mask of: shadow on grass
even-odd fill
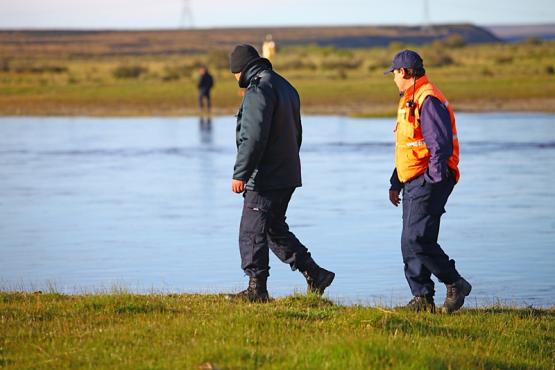
[[[483,334],[476,330],[455,328],[438,326],[422,320],[420,317],[405,317],[398,315],[380,315],[365,321],[364,322],[377,329],[384,330],[393,333],[401,332],[407,334],[417,334],[423,336],[438,336],[454,338],[477,339],[483,336]]]
[[[440,370],[457,368],[460,366],[465,368],[478,369],[514,370],[540,370],[545,368],[538,366],[520,361],[510,360],[505,360],[490,358],[482,359],[484,358],[474,358],[464,361],[464,365],[459,365],[461,361],[455,358],[451,361],[447,361],[443,358],[439,357],[434,357],[436,358],[429,359],[427,369],[435,369]]]
[[[480,309],[475,309],[465,311],[467,312],[476,312],[486,314],[507,314],[521,318],[555,318],[555,308],[539,309],[532,307],[521,308],[499,307],[493,306],[495,307],[491,307]]]
[[[161,313],[166,312],[176,312],[174,310],[161,303],[157,302],[156,303],[152,303],[146,302],[148,303],[134,303],[120,304],[114,308],[114,312],[118,314],[143,314],[155,312]]]

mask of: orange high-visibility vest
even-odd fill
[[[457,134],[454,113],[448,102],[440,90],[429,81],[425,75],[417,79],[415,86],[408,89],[401,98],[399,103],[396,128],[395,127],[396,137],[395,164],[399,180],[404,183],[424,173],[428,166],[430,155],[422,134],[420,123],[420,111],[423,103],[426,97],[432,96],[438,99],[449,111],[453,136],[453,150],[452,154],[448,160],[448,166],[454,174],[457,183],[460,177],[460,173],[458,169],[459,157],[459,143],[457,138]],[[407,102],[412,100],[414,88],[415,90],[413,107],[407,107]]]

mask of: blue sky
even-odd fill
[[[555,23],[555,0],[498,0],[494,1],[480,0],[407,0],[385,1],[359,0],[280,0],[273,1],[253,0],[188,0],[192,18],[183,16],[183,10],[186,0],[0,0],[0,28],[70,28],[74,29],[91,28],[175,28],[182,25],[203,28],[217,27],[311,25],[417,25],[425,23],[443,23],[468,22],[482,25]],[[428,2],[427,17],[423,6]]]

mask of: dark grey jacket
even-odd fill
[[[261,59],[246,67],[239,82],[240,87],[247,87],[237,118],[236,136],[237,156],[234,168],[233,179],[247,181],[246,190],[262,191],[266,190],[288,188],[301,186],[301,170],[299,153],[302,137],[302,129],[300,115],[300,101],[298,93],[292,85],[273,70],[269,60]]]
[[[207,72],[203,74],[198,78],[197,86],[200,93],[204,95],[208,94],[214,85],[214,81],[212,76]]]

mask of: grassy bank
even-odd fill
[[[392,309],[354,306],[346,307],[313,297],[287,297],[265,305],[229,302],[219,295],[143,295],[117,294],[76,296],[53,294],[0,293],[0,367],[11,369],[115,368],[120,369],[433,369],[554,369],[555,310],[498,308],[468,309],[453,315],[413,314]]]
[[[184,115],[197,113],[195,80],[199,65],[207,63],[216,79],[216,86],[213,92],[215,114],[232,114],[237,108],[241,100],[237,85],[227,68],[227,50],[217,50],[203,54],[163,55],[99,55],[79,56],[42,53],[40,57],[20,56],[10,48],[0,58],[0,115],[140,115]],[[438,84],[458,111],[555,111],[555,42],[526,42],[518,44],[506,44],[468,45],[452,40],[415,47],[424,57],[430,78]],[[394,43],[388,47],[361,49],[339,49],[310,46],[283,47],[273,62],[276,70],[291,80],[300,92],[304,113],[366,115],[394,115],[398,95],[391,76],[384,76],[382,72],[389,64],[396,51],[411,46]],[[47,52],[49,45],[42,46]]]

